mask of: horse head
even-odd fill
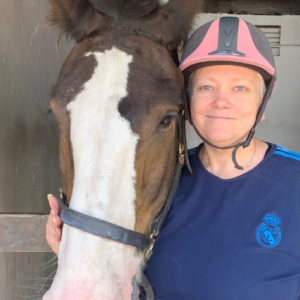
[[[88,0],[50,0],[51,8],[46,20],[48,24],[60,27],[62,31],[77,41],[63,65],[50,102],[50,107],[56,118],[60,129],[60,173],[62,193],[65,195],[70,208],[89,216],[106,221],[142,234],[148,235],[153,220],[164,204],[169,191],[176,163],[178,148],[177,127],[179,110],[182,103],[181,94],[184,82],[182,74],[178,69],[177,47],[187,39],[193,17],[201,8],[200,0]],[[44,296],[43,300],[54,300],[131,299],[133,277],[140,281],[144,264],[142,251],[135,247],[93,235],[69,226],[65,224],[58,258],[58,269],[51,288]]]

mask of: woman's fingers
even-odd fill
[[[54,230],[55,231],[52,225],[52,219],[51,221],[52,216],[50,215],[47,222],[46,227],[46,238],[47,242],[51,248],[53,252],[57,255],[58,253],[59,247],[59,243],[56,237],[56,234],[54,234]]]
[[[59,203],[57,199],[51,194],[50,193],[47,197],[49,202],[50,208],[54,210],[58,215],[59,212]]]
[[[49,218],[50,217],[51,217],[53,229],[56,228],[60,228],[62,224],[62,222],[60,218],[56,212],[52,209],[51,210]]]
[[[54,228],[54,233],[58,242],[60,243],[62,234],[62,232],[61,228]]]
[[[49,204],[51,208],[50,214],[46,225],[46,239],[53,252],[58,255],[59,249],[59,244],[61,240],[61,234],[62,236],[61,227],[62,223],[60,217],[58,216],[59,212],[59,205],[57,199],[52,195],[48,195]]]

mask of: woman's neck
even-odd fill
[[[237,152],[236,157],[237,161],[245,170],[240,170],[235,167],[232,160],[232,153],[233,149],[218,149],[210,146],[204,143],[199,155],[201,161],[204,167],[211,173],[220,178],[224,179],[228,179],[237,177],[249,171],[259,164],[263,159],[265,155],[268,145],[264,142],[258,139],[254,138],[251,143],[247,148],[240,147]]]

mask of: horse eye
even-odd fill
[[[167,116],[165,117],[164,117],[162,121],[161,120],[160,125],[167,126],[171,124],[173,117],[171,116]]]

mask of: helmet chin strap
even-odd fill
[[[199,137],[207,144],[212,147],[219,149],[229,149],[234,148],[232,154],[232,160],[236,168],[240,170],[244,170],[244,168],[237,163],[236,156],[237,151],[242,145],[244,149],[245,148],[249,146],[253,137],[254,137],[255,131],[255,127],[253,126],[247,137],[246,141],[238,143],[238,144],[230,146],[220,147],[217,146],[213,144],[203,137],[198,131],[193,124],[192,124]]]
[[[191,118],[190,111],[190,102],[189,104],[187,93],[185,88],[184,91],[184,100],[185,110],[186,116],[190,123],[194,128],[199,137],[207,144],[212,147],[219,149],[229,149],[234,148],[232,154],[232,160],[236,168],[240,170],[244,170],[244,168],[238,164],[238,163],[236,159],[236,154],[239,148],[242,146],[245,148],[249,146],[255,134],[255,129],[257,125],[260,121],[262,117],[265,110],[266,105],[272,93],[274,86],[275,81],[273,77],[267,86],[266,92],[264,96],[261,104],[257,114],[256,120],[248,135],[246,140],[235,145],[222,147],[219,147],[213,144],[203,137],[196,128],[193,123]]]

